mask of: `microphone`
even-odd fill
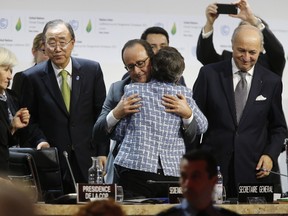
[[[264,168],[260,168],[260,171],[269,172],[273,174],[280,175],[281,176],[288,177],[288,175],[283,174],[279,172],[271,171],[270,169],[270,171]]]
[[[159,181],[151,180],[147,180],[147,183],[150,184],[179,184],[179,182],[177,181]]]
[[[73,172],[72,171],[70,163],[68,158],[68,154],[67,151],[63,151],[63,154],[66,160],[69,170],[70,174],[72,178],[75,189],[76,194],[77,192],[77,187]]]

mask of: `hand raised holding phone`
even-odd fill
[[[217,14],[236,14],[238,13],[238,9],[236,5],[232,4],[222,4],[218,3],[220,4],[216,4],[217,8]]]

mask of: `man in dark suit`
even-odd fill
[[[50,60],[39,64],[27,70],[23,74],[23,79],[22,104],[31,110],[31,124],[38,127],[39,131],[33,140],[33,145],[38,149],[52,146],[58,148],[65,192],[70,192],[74,191],[73,179],[71,179],[63,153],[65,150],[68,154],[76,182],[87,182],[87,176],[88,170],[92,163],[91,157],[96,155],[95,143],[99,140],[92,141],[92,129],[95,122],[99,115],[106,96],[106,91],[101,68],[98,62],[70,57],[75,43],[75,37],[74,32],[70,24],[60,20],[48,21],[43,30],[43,40],[45,44],[45,51]]]
[[[263,37],[259,29],[251,25],[241,25],[235,29],[232,39],[233,58],[229,60],[207,65],[201,68],[197,79],[193,88],[194,98],[199,107],[207,118],[209,123],[209,128],[203,136],[201,147],[208,148],[214,153],[221,168],[224,180],[224,184],[227,188],[227,197],[237,197],[237,184],[242,183],[271,182],[276,183],[269,171],[277,169],[277,160],[282,148],[286,134],[287,128],[282,108],[282,85],[281,78],[256,62],[263,47]],[[240,73],[247,77],[243,80],[246,91],[246,106],[244,100],[244,109],[242,113],[236,111],[240,100],[235,99],[239,91],[237,85],[242,81]]]
[[[180,181],[179,181],[182,191],[184,199],[182,200],[180,205],[173,206],[169,209],[157,214],[157,216],[182,216],[186,215],[203,216],[213,216],[217,215],[222,216],[237,216],[238,214],[234,212],[218,207],[213,206],[212,196],[215,185],[217,181],[217,163],[213,155],[207,151],[201,150],[194,150],[194,151],[184,154],[181,160],[180,165]]]
[[[284,49],[282,45],[269,28],[269,26],[265,22],[254,15],[247,1],[248,0],[240,0],[236,5],[240,10],[237,15],[229,15],[232,17],[239,18],[242,20],[240,24],[249,24],[255,26],[261,30],[264,37],[264,45],[265,53],[261,52],[258,61],[261,65],[265,67],[282,77],[283,71],[286,63]],[[217,53],[214,47],[213,42],[213,24],[220,14],[217,14],[217,7],[216,2],[208,6],[206,10],[206,16],[207,20],[205,25],[202,31],[199,36],[198,40],[197,49],[197,59],[204,65],[217,62],[223,60],[232,58],[232,53],[230,51],[224,50],[221,55]]]

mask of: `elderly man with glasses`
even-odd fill
[[[101,113],[97,121],[94,126],[93,136],[98,139],[101,137],[102,141],[109,139],[117,123],[123,118],[127,116],[132,115],[138,112],[142,101],[138,94],[133,94],[127,97],[123,97],[125,84],[134,83],[145,83],[150,81],[152,68],[151,64],[154,54],[149,43],[140,39],[135,39],[127,42],[122,49],[122,59],[126,69],[128,70],[129,76],[122,80],[112,84],[106,99]],[[166,108],[166,112],[173,113],[181,117],[183,122],[182,123],[186,148],[192,148],[191,144],[198,129],[198,133],[204,133],[207,128],[207,120],[203,115],[199,116],[195,110],[192,111],[185,98],[181,93],[177,95],[163,95],[162,102]],[[98,148],[104,150],[98,152],[101,159],[104,165],[106,164],[106,155],[109,150],[109,146],[102,146]],[[125,172],[127,174],[132,169],[119,168],[117,174],[121,175]],[[151,180],[155,179],[156,173],[143,172],[144,174],[151,175]],[[121,143],[122,142],[117,142],[116,147],[116,153]],[[140,181],[148,187],[149,185],[141,179]],[[160,178],[167,179],[161,172]],[[130,194],[130,196],[135,196],[135,194]],[[117,182],[118,182],[118,179],[113,179]],[[162,194],[166,193],[161,190]],[[148,196],[147,193],[143,196]]]
[[[69,173],[63,152],[67,152],[75,178],[76,182],[82,183],[88,181],[88,170],[91,165],[91,156],[96,156],[96,151],[95,144],[98,140],[91,142],[93,125],[101,111],[102,106],[106,96],[106,90],[103,78],[103,74],[99,63],[94,61],[70,57],[75,43],[75,37],[74,32],[70,24],[60,20],[52,20],[47,23],[43,30],[43,39],[45,48],[45,52],[50,59],[23,72],[22,106],[30,108],[31,112],[31,125],[33,129],[37,130],[37,133],[33,132],[32,146],[38,149],[49,147],[49,146],[58,148],[60,163],[63,179],[64,193],[75,192],[73,179]]]
[[[147,41],[150,45],[155,55],[161,48],[169,46],[169,35],[167,31],[163,28],[158,26],[153,26],[144,30],[144,31],[142,34],[140,39]],[[184,86],[186,86],[186,84],[183,76],[180,76],[182,77],[178,80],[178,84],[180,84]],[[129,76],[129,74],[128,72],[123,75],[122,80]]]

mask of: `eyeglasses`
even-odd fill
[[[125,66],[125,68],[129,73],[129,71],[133,71],[135,67],[135,66],[139,68],[143,68],[144,67],[147,60],[148,59],[150,58],[148,56],[145,60],[139,61],[138,61],[134,64],[130,64]]]
[[[60,48],[64,48],[63,49],[67,47],[69,43],[73,40],[73,38],[71,39],[67,42],[62,40],[58,41],[55,40],[46,42],[46,43],[48,46],[48,48],[55,49],[58,45]]]

